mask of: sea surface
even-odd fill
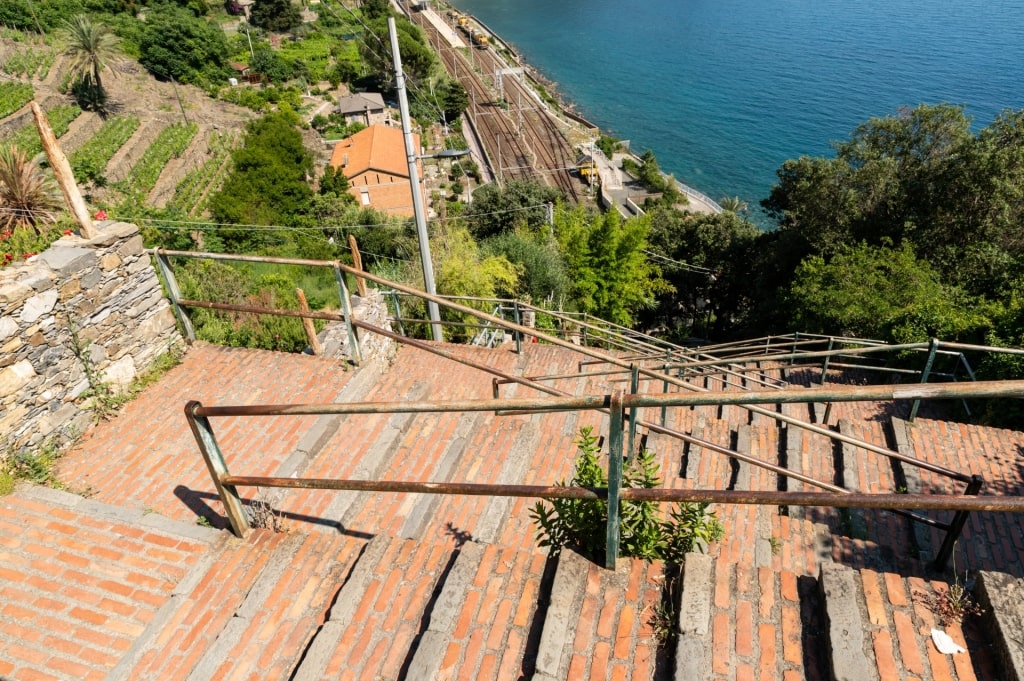
[[[858,124],[917,104],[948,102],[965,106],[977,129],[988,125],[1002,109],[1024,109],[1024,0],[453,0],[453,5],[476,16],[519,50],[525,60],[555,82],[562,95],[605,132],[630,141],[633,152],[653,150],[663,170],[715,199],[737,195],[754,209],[768,195],[782,161],[804,155],[831,156],[831,141],[847,139]]]

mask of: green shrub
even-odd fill
[[[622,501],[620,507],[620,555],[680,564],[687,553],[723,536],[724,530],[714,513],[707,510],[708,504],[679,504],[669,512],[669,519],[661,519],[656,502]],[[552,499],[549,504],[539,501],[530,512],[537,526],[538,544],[556,554],[564,547],[572,548],[596,561],[604,562],[607,517],[607,501],[588,499]],[[599,461],[598,438],[588,426],[580,430],[576,443],[580,453],[576,461],[574,475],[568,485],[563,480],[557,485],[590,488],[608,487],[607,476]],[[651,453],[643,451],[623,466],[623,488],[653,488],[659,486],[658,467]]]

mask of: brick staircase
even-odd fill
[[[490,378],[462,365],[403,348],[392,367],[369,366],[353,371],[327,359],[198,345],[179,366],[108,422],[98,426],[61,463],[59,474],[71,491],[24,486],[0,501],[0,617],[0,677],[7,679],[627,679],[960,679],[1013,678],[1015,616],[997,581],[1022,577],[1024,546],[1019,518],[974,513],[961,543],[969,567],[1002,570],[989,578],[994,627],[1010,632],[1000,650],[979,621],[945,630],[969,652],[942,657],[928,638],[935,621],[925,602],[949,586],[903,549],[917,539],[905,520],[884,512],[867,513],[855,538],[833,510],[741,506],[717,507],[728,534],[705,555],[693,554],[678,575],[666,566],[625,559],[611,572],[568,552],[551,559],[535,545],[528,500],[303,490],[243,495],[266,502],[287,531],[258,530],[242,541],[226,533],[219,502],[180,410],[189,398],[215,404],[436,400],[491,397]],[[594,412],[498,416],[484,413],[221,418],[213,426],[233,474],[546,484],[571,476],[574,436],[584,424],[600,429],[606,417]],[[894,471],[882,457],[842,451],[826,439],[733,406],[668,409],[666,426],[834,482],[845,467],[864,491],[893,491]],[[902,429],[904,445],[951,468],[982,471],[1000,493],[1024,493],[1023,434],[920,418]],[[666,486],[775,490],[785,486],[775,473],[662,435],[650,435],[646,444],[657,456]],[[560,348],[529,344],[521,356],[504,349],[453,348],[461,354],[521,376],[573,374],[579,357]],[[829,424],[881,445],[891,441],[890,418],[878,405],[835,405]],[[618,378],[598,376],[553,380],[552,385],[570,394],[605,394]],[[666,609],[675,602],[677,643],[659,646]],[[778,409],[804,418],[825,410],[792,403]],[[534,391],[510,384],[501,395],[526,396]],[[923,489],[941,489],[942,482],[922,475]],[[697,378],[701,385],[722,389],[721,380]],[[765,366],[765,375],[781,379],[783,369]],[[641,415],[657,423],[659,409]]]

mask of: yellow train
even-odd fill
[[[489,46],[490,40],[489,34],[485,31],[470,17],[464,14],[456,13],[457,15],[453,19],[470,40],[473,45],[480,49],[485,49]]]

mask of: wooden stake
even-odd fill
[[[31,108],[40,138],[50,164],[70,211],[81,228],[81,234],[83,238],[90,239],[100,235],[94,227],[87,208],[76,183],[69,162],[60,147],[45,116],[37,102],[31,101]]]
[[[302,321],[310,347],[314,355],[322,355],[323,351],[315,331],[313,320],[309,318],[303,318]],[[296,291],[301,312],[309,312],[310,310],[304,292],[301,288],[297,288]]]
[[[355,236],[351,234],[347,237],[353,260],[353,267],[359,271],[363,271],[363,267],[361,257]],[[361,277],[356,277],[357,290],[360,296],[365,298],[367,294],[365,279]]]

